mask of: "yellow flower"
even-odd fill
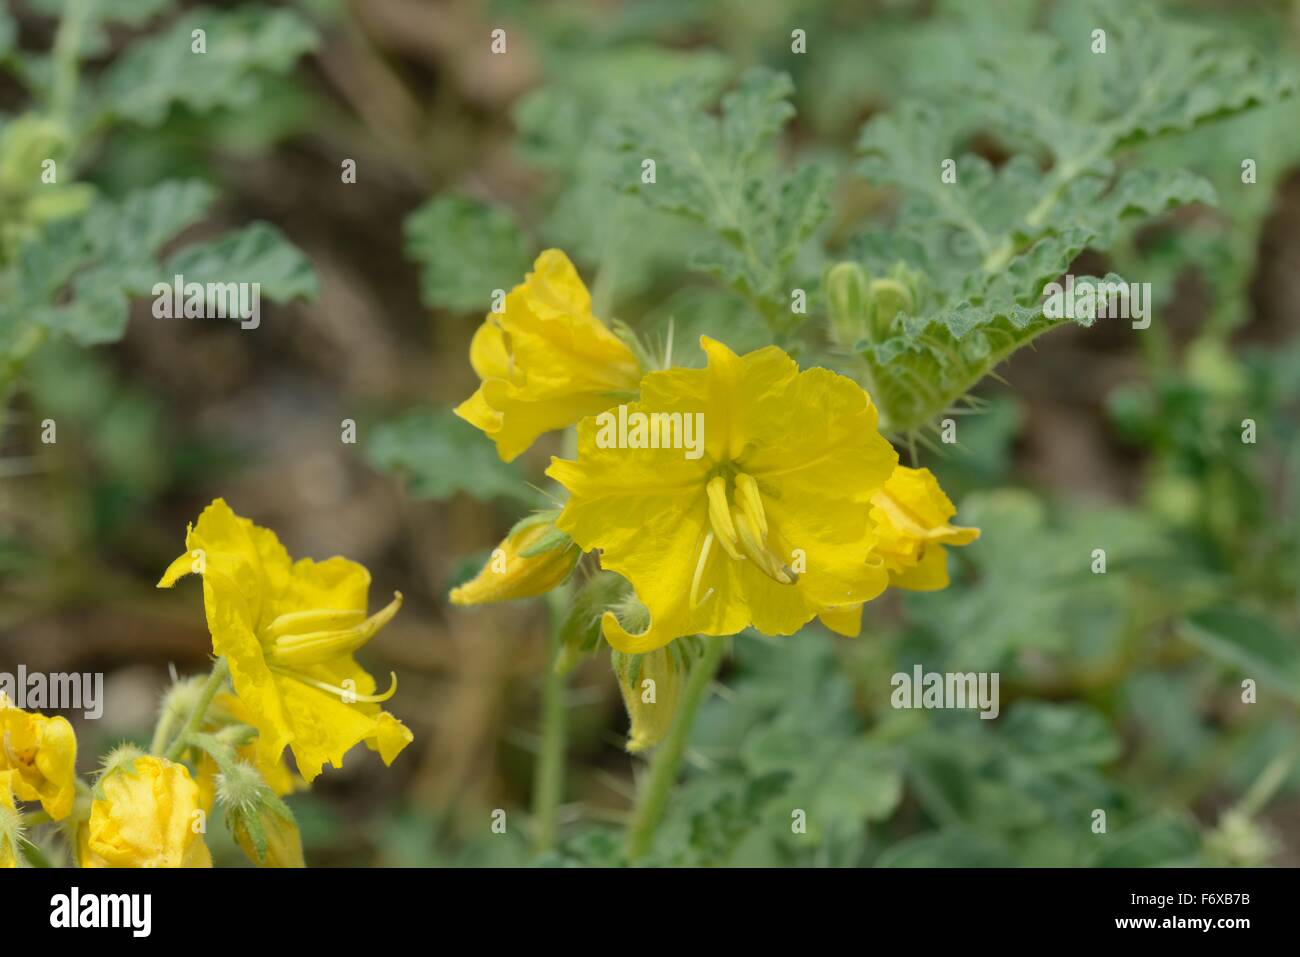
[[[12,770],[11,785],[16,798],[25,801],[38,801],[53,820],[61,820],[70,813],[75,799],[76,738],[71,725],[63,718],[25,712],[12,706],[7,698],[0,694],[0,771]]]
[[[591,313],[591,296],[564,252],[553,249],[542,252],[524,282],[506,295],[503,313],[489,313],[473,338],[469,359],[482,382],[478,390],[454,411],[493,439],[501,458],[509,462],[524,451],[544,432],[560,429],[609,407],[619,394],[634,393],[642,371],[634,352]]]
[[[311,782],[327,762],[340,768],[345,754],[362,740],[389,764],[412,739],[410,731],[378,705],[393,694],[375,695],[375,681],[352,657],[366,643],[398,612],[401,596],[367,619],[369,573],[362,565],[337,557],[319,563],[305,558],[293,563],[274,533],[236,515],[222,499],[216,499],[187,532],[187,552],[170,565],[158,585],[167,588],[189,573],[202,574],[206,615],[215,653],[228,661],[234,689],[257,731],[257,763],[261,768],[277,764],[285,747],[291,747],[300,773]]]
[[[16,806],[12,784],[13,770],[0,771],[0,869],[18,868],[18,844],[22,830],[22,817]]]
[[[872,497],[872,514],[878,528],[877,554],[883,558],[893,586],[911,590],[926,591],[944,589],[949,584],[945,545],[965,545],[979,537],[979,529],[951,526],[947,522],[957,511],[929,469],[915,469],[899,466],[883,488]]]
[[[200,809],[198,787],[184,766],[155,756],[142,755],[105,773],[96,789],[98,795],[92,804],[89,822],[78,835],[81,867],[116,868],[205,868],[213,865],[199,822],[206,820]]]
[[[928,591],[945,588],[949,582],[944,545],[965,545],[979,537],[979,529],[950,526],[946,522],[957,511],[929,470],[898,466],[884,486],[872,496],[872,519],[876,526],[877,542],[874,553],[888,571],[890,586],[911,590]],[[852,604],[822,610],[820,620],[831,630],[846,636],[857,636],[861,626],[862,604]]]
[[[547,592],[565,582],[581,553],[564,534],[556,531],[553,522],[556,513],[541,513],[518,522],[508,535],[493,551],[490,559],[475,578],[451,591],[449,600],[456,605],[470,605],[536,596]]]
[[[554,459],[547,473],[572,493],[557,523],[584,551],[600,548],[602,565],[628,578],[651,618],[641,635],[627,632],[611,611],[602,616],[604,636],[616,650],[642,654],[687,634],[732,635],[751,624],[764,634],[792,634],[824,608],[872,600],[888,585],[888,573],[872,552],[874,540],[870,498],[886,481],[898,461],[894,449],[877,433],[877,413],[867,394],[853,381],[818,367],[802,372],[780,348],[767,347],[742,357],[707,336],[700,341],[709,361],[706,370],[674,369],[644,376],[640,402],[628,406],[628,422],[635,413],[703,413],[704,437],[701,457],[689,459],[680,448],[621,448],[622,442],[598,441],[595,418],[580,422],[578,461]]]

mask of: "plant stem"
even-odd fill
[[[175,761],[179,759],[186,746],[191,735],[198,731],[213,699],[224,684],[229,672],[229,667],[225,658],[218,658],[204,686],[200,697],[184,726],[163,755],[168,760]]]
[[[1253,817],[1265,807],[1289,776],[1300,754],[1300,742],[1296,742],[1290,748],[1278,755],[1265,767],[1233,810],[1246,817]]]
[[[726,638],[705,637],[703,655],[692,666],[677,715],[670,731],[652,758],[648,776],[638,795],[626,841],[626,851],[629,862],[635,862],[649,850],[666,805],[668,796],[680,770],[690,732],[696,715],[718,670],[726,648]]]
[[[169,695],[164,700],[163,710],[158,719],[151,741],[150,754],[161,754],[172,737],[175,725],[180,716]]]
[[[561,630],[566,615],[569,593],[569,586],[560,586],[547,595],[547,618],[541,722],[541,740],[535,772],[533,794],[534,849],[539,855],[555,847],[559,826],[559,808],[563,797],[567,730],[566,680],[555,668],[561,649]]]
[[[65,122],[70,118],[75,103],[82,38],[91,10],[91,4],[86,0],[68,0],[56,34],[52,53],[53,59],[53,80],[51,98],[51,112],[56,119]]]

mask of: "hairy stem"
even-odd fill
[[[229,667],[225,658],[218,658],[204,686],[200,697],[184,726],[163,755],[168,760],[175,761],[179,759],[192,735],[198,731],[212,701],[223,685],[229,674]]]

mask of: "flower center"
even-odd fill
[[[738,471],[732,476],[717,473],[707,484],[708,509],[711,528],[702,544],[691,589],[691,606],[695,607],[710,596],[711,591],[700,598],[698,590],[715,539],[729,557],[738,561],[750,561],[769,578],[781,584],[790,585],[796,582],[798,576],[782,561],[768,544],[769,527],[758,486],[753,477]]]

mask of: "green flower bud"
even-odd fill
[[[871,282],[870,291],[873,305],[872,324],[872,340],[879,341],[888,335],[891,326],[899,313],[912,313],[915,308],[915,299],[909,286],[895,278],[881,278]]]
[[[830,268],[826,275],[825,284],[829,313],[831,335],[836,344],[850,350],[871,333],[871,317],[870,280],[861,266],[853,262],[841,262]]]
[[[250,861],[260,867],[283,868],[305,868],[300,834],[293,815],[288,806],[273,793],[250,763],[238,762],[222,771],[217,780],[217,797],[227,813],[227,822],[235,841]]]
[[[683,644],[684,638],[642,655],[629,655],[615,651],[611,653],[611,660],[630,721],[627,751],[635,753],[657,745],[666,736],[674,721],[687,670],[686,655],[673,645]]]

